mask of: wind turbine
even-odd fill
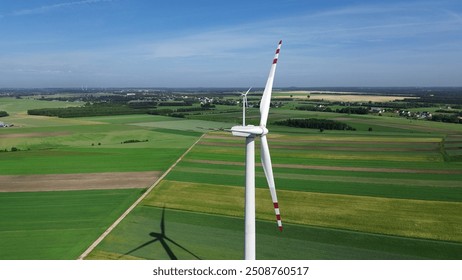
[[[267,139],[268,130],[266,127],[270,106],[273,82],[277,63],[282,41],[280,41],[276,50],[272,64],[260,104],[260,113],[261,117],[259,126],[246,125],[244,120],[242,126],[234,126],[231,128],[232,136],[245,137],[246,141],[245,182],[245,249],[245,260],[254,260],[256,255],[255,218],[255,137],[260,135],[261,143],[261,161],[268,184],[271,195],[276,216],[277,223],[280,231],[282,231],[282,225],[278,203],[275,186],[269,149]]]
[[[243,98],[243,126],[245,126],[245,121],[246,107],[248,106],[248,102],[247,95],[251,89],[252,88],[249,88],[246,93],[241,93],[241,95]]]

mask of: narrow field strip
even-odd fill
[[[328,170],[351,171],[365,172],[406,173],[436,174],[462,174],[462,170],[426,169],[384,168],[360,167],[333,166],[313,165],[290,164],[273,164],[273,168],[286,168],[301,169]],[[187,158],[186,162],[199,163],[207,164],[230,165],[236,166],[234,165],[244,166],[243,162],[222,161],[212,160],[188,159]],[[261,163],[256,163],[256,166],[261,166]]]
[[[324,142],[335,143],[360,144],[385,144],[390,145],[415,144],[433,144],[441,142],[442,139],[438,137],[408,137],[400,136],[402,137],[390,136],[353,136],[331,135],[315,135],[293,136],[295,135],[288,136],[275,134],[271,134],[268,141],[275,142],[280,142],[287,143],[290,139],[290,142],[303,143],[326,143]],[[203,139],[217,139],[228,140],[232,139],[232,136],[216,133],[210,133]]]
[[[439,151],[439,146],[433,145],[435,147],[423,148],[419,148],[387,147],[366,147],[358,146],[354,147],[342,146],[320,146],[298,145],[271,145],[271,149],[278,149],[301,150],[308,150],[310,149],[326,151],[346,151],[369,152],[410,152],[423,151],[421,152],[430,151]],[[212,142],[211,142],[202,141],[199,145],[203,146],[226,147],[242,147],[241,143]]]
[[[373,184],[384,184],[410,186],[418,186],[441,187],[462,188],[462,184],[458,181],[423,180],[409,179],[397,179],[387,178],[386,180],[370,177],[337,176],[321,175],[313,175],[281,173],[275,174],[275,178],[291,179],[295,179],[307,181],[343,182],[349,182]],[[243,171],[223,169],[200,168],[184,167],[178,167],[173,171],[183,173],[191,173],[214,174],[241,176],[243,175]],[[264,177],[264,174],[255,173],[257,177]]]
[[[337,194],[378,197],[405,199],[412,199],[434,201],[445,201],[462,202],[462,188],[445,186],[436,187],[426,186],[413,186],[388,184],[384,181],[379,179],[382,183],[376,183],[372,184],[368,183],[339,181],[335,182],[320,180],[302,180],[294,178],[282,178],[276,175],[276,186],[278,190],[286,190],[304,192]],[[212,173],[199,173],[177,172],[173,171],[164,179],[173,181],[222,185],[242,187],[244,180],[244,175],[228,175],[211,172]],[[267,183],[262,170],[257,172],[256,181],[256,188],[267,189]],[[277,174],[281,174],[281,169],[278,169]]]
[[[270,143],[271,155],[275,158],[284,158],[287,160],[329,160],[360,161],[376,162],[380,163],[386,161],[386,162],[401,163],[421,163],[444,162],[444,158],[439,152],[435,150],[424,152],[396,152],[392,153],[388,151],[375,152],[365,151],[357,152],[349,151],[336,151],[332,153],[316,149],[306,149],[302,150],[298,149],[273,149],[273,145]],[[209,155],[215,156],[220,155],[226,156],[230,155],[232,156],[243,152],[243,148],[229,146],[225,147],[200,145],[194,151],[194,155],[202,156]]]

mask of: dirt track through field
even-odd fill
[[[147,188],[160,177],[160,172],[154,171],[148,172],[119,172],[97,173],[65,174],[28,175],[6,175],[0,176],[0,192],[23,192],[46,191],[81,190],[112,189]]]

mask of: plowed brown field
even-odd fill
[[[0,192],[23,192],[46,191],[79,190],[114,189],[143,188],[147,188],[156,181],[161,174],[155,170],[148,172],[119,172],[97,173],[65,174],[28,175],[6,175],[0,176]]]

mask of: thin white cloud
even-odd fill
[[[38,7],[29,9],[25,9],[14,11],[10,14],[8,15],[15,16],[21,16],[37,14],[41,14],[49,12],[56,10],[74,6],[77,6],[89,4],[94,4],[102,2],[110,2],[113,0],[82,0],[84,1],[80,1],[66,2]]]
[[[244,50],[250,47],[251,48],[259,43],[260,36],[253,36],[249,34],[242,34],[234,30],[218,30],[220,31],[205,32],[167,40],[162,40],[142,47],[149,50],[151,58],[176,58],[199,57],[223,57],[231,55],[234,56],[239,56],[239,50]]]
[[[240,49],[257,50],[262,49],[262,44],[281,39],[287,40],[293,47],[298,46],[300,51],[305,53],[309,47],[324,51],[361,44],[361,49],[365,52],[363,43],[376,44],[379,48],[381,43],[386,41],[390,42],[401,39],[410,40],[419,36],[429,36],[446,32],[457,32],[460,28],[460,22],[458,14],[453,13],[452,17],[448,17],[448,12],[429,5],[421,5],[410,11],[411,4],[389,4],[356,6],[308,14],[270,20],[246,23],[230,28],[200,31],[196,34],[176,37],[158,41],[150,45],[146,44],[143,48],[150,49],[150,58],[159,58],[210,57],[223,57],[229,55],[239,55]],[[428,44],[436,44],[429,40]]]

